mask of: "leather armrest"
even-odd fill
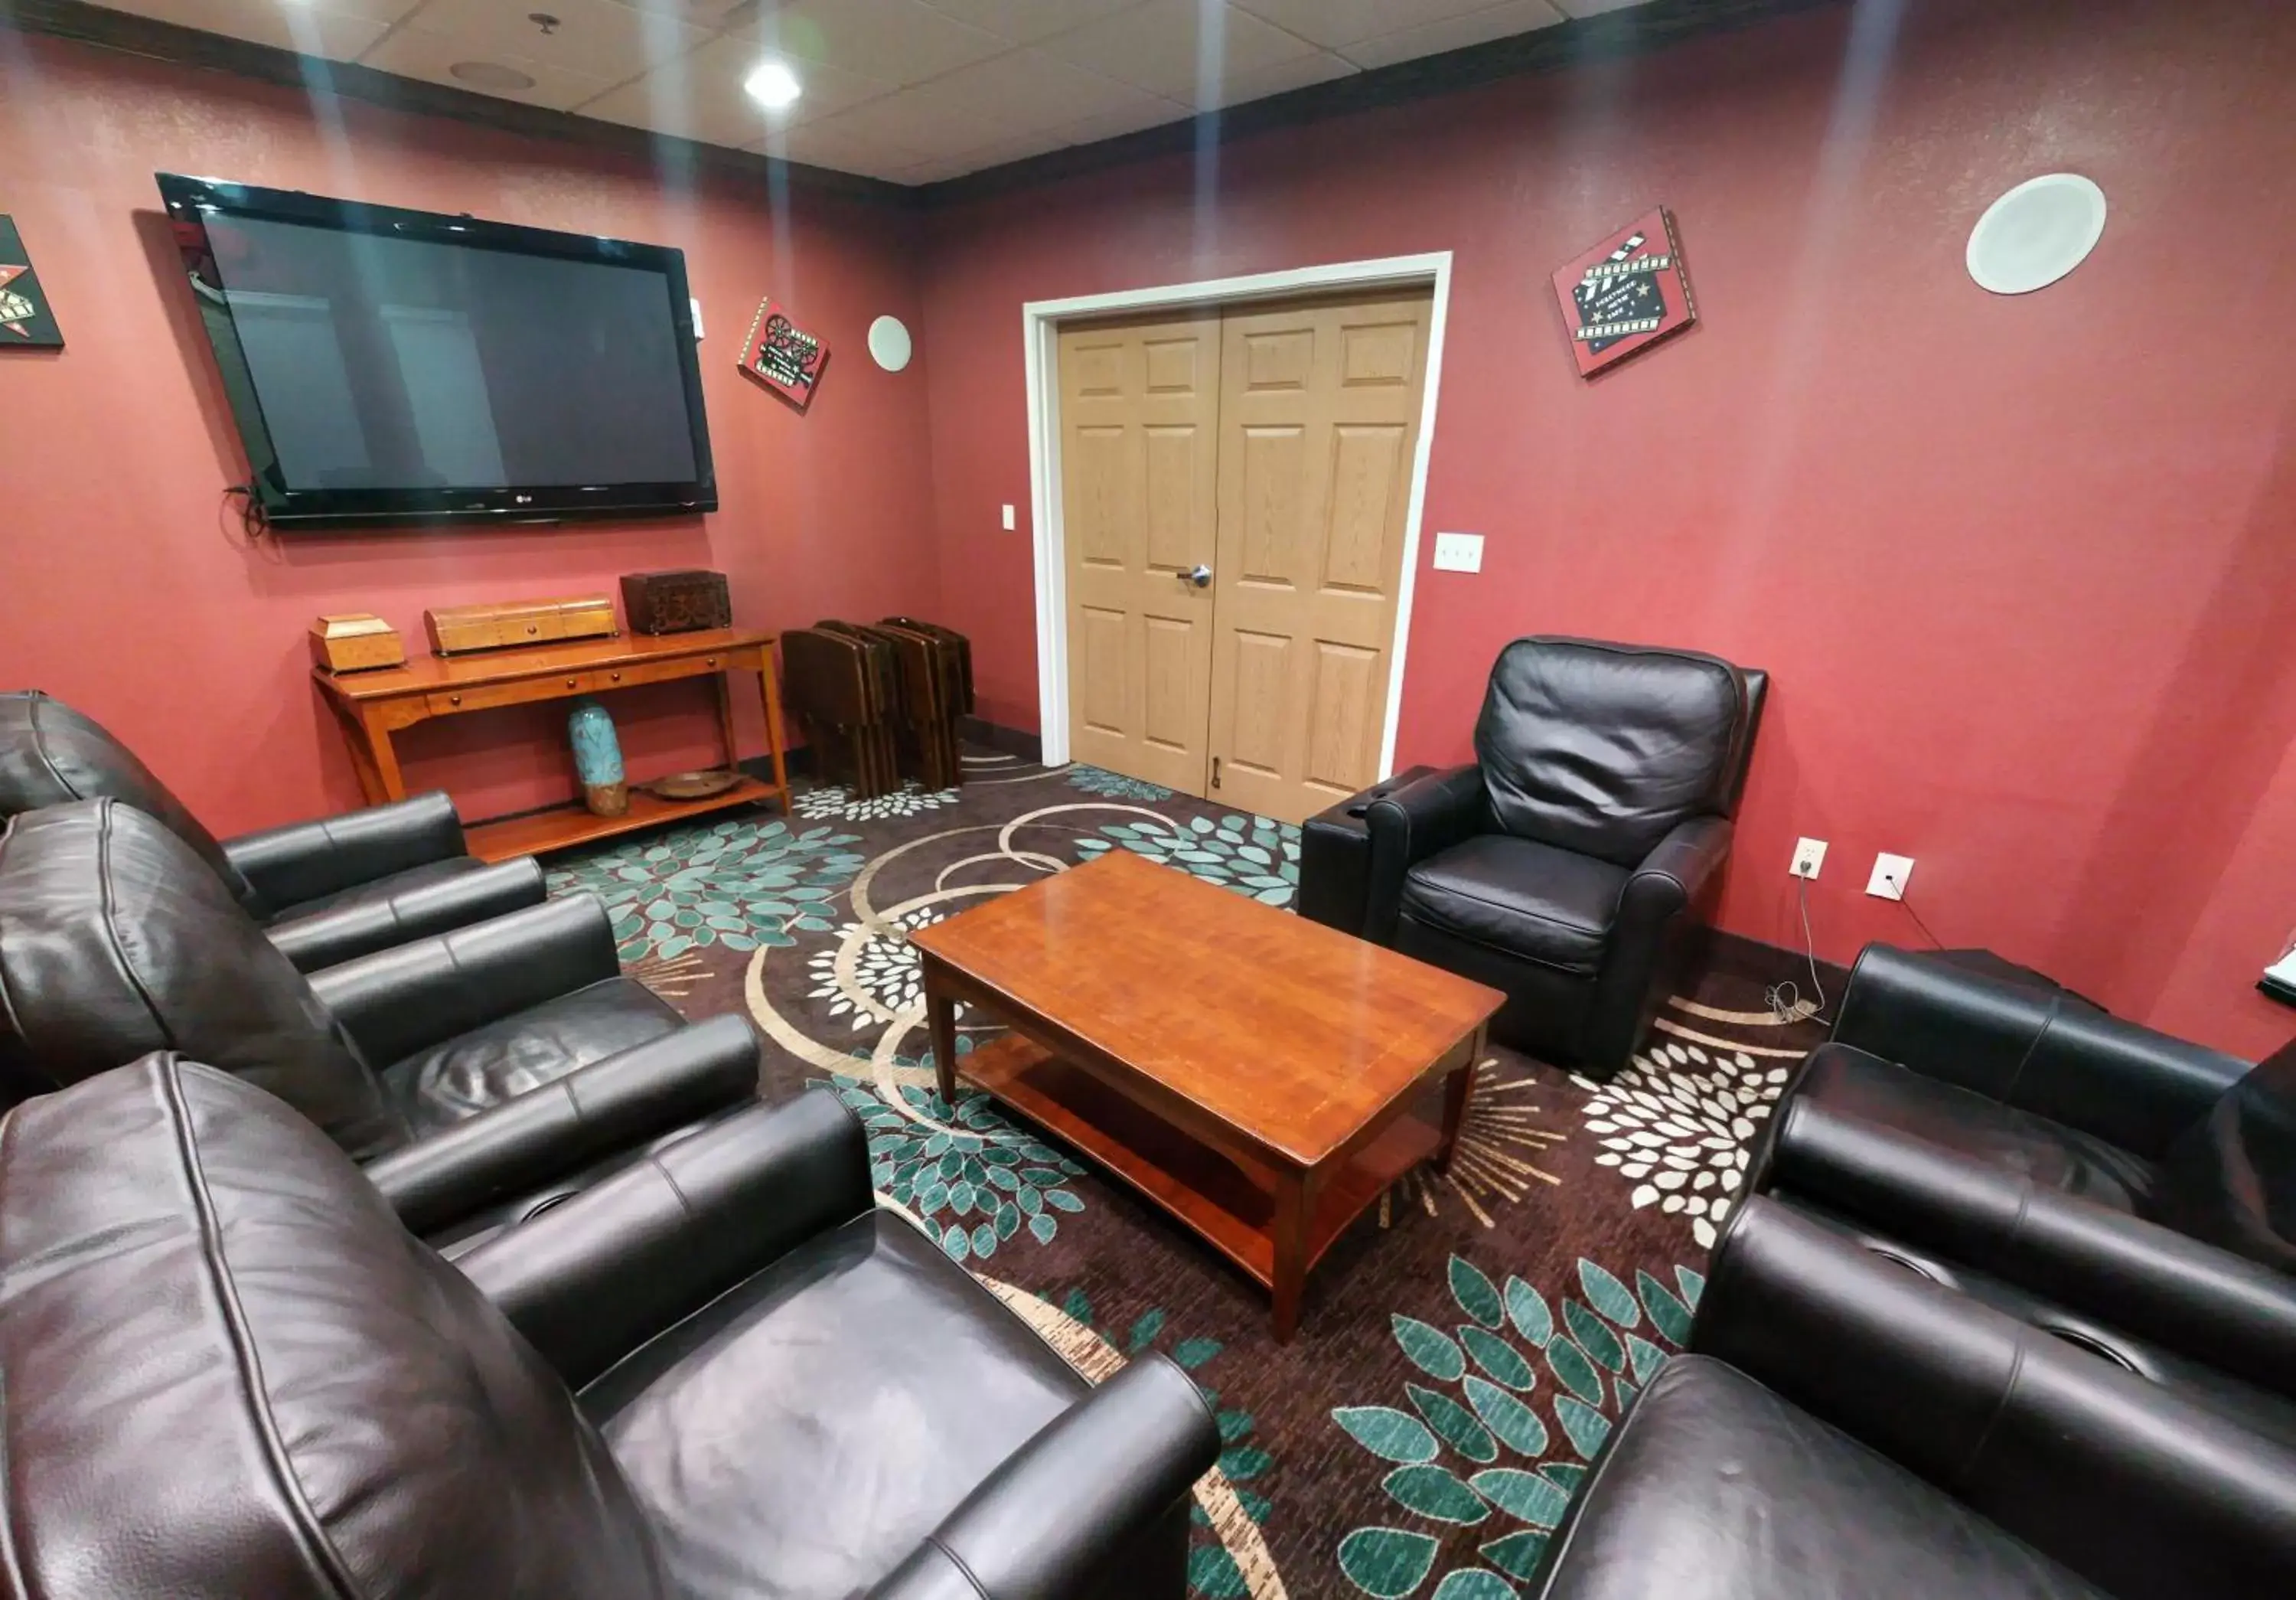
[[[1664,998],[1660,988],[1661,974],[1672,971],[1684,948],[1685,914],[1706,903],[1718,884],[1734,838],[1734,825],[1729,818],[1711,815],[1690,817],[1674,826],[1626,882],[1596,980],[1587,1027],[1588,1055],[1603,1070],[1615,1070],[1639,1042],[1652,1009]]]
[[[378,1069],[430,1046],[619,973],[610,916],[594,895],[570,896],[472,926],[381,951],[309,975],[313,989],[369,1063]]]
[[[1480,765],[1469,765],[1431,774],[1374,800],[1366,813],[1369,857],[1365,937],[1376,944],[1393,945],[1405,874],[1413,865],[1462,842],[1488,827],[1490,817]]]
[[[429,1136],[365,1168],[410,1231],[427,1235],[509,1197],[578,1170],[598,1157],[638,1145],[756,1095],[759,1041],[744,1019],[718,1016],[597,1062]]]
[[[455,1263],[575,1388],[581,1387],[630,1351],[802,1243],[869,1210],[873,1204],[865,1130],[833,1093],[816,1088],[783,1105],[744,1111],[652,1153],[646,1161],[485,1243]]]
[[[383,876],[467,853],[462,826],[448,795],[433,791],[405,800],[245,834],[222,842],[224,855],[268,907],[275,909],[341,891]]]
[[[869,1600],[1087,1600],[1103,1591],[1111,1564],[1186,1497],[1194,1481],[1215,1464],[1221,1444],[1210,1408],[1191,1379],[1170,1358],[1155,1353],[1136,1360],[1038,1433],[979,1485],[890,1576],[868,1590]]]
[[[266,931],[269,939],[301,972],[313,972],[420,938],[442,932],[543,903],[547,897],[544,870],[532,857],[521,857],[273,924]]]
[[[2296,1281],[2253,1261],[2149,1221],[2065,1194],[1891,1128],[1848,1116],[1826,1115],[1790,1096],[1781,1104],[1762,1180],[1870,1224],[1894,1237],[2012,1283],[2268,1389],[2296,1397]]]
[[[1752,1198],[1738,1209],[1715,1255],[1690,1343],[1694,1352],[1717,1357],[1929,1481],[1981,1514],[2124,1600],[2162,1600],[2174,1595],[2282,1593],[2296,1561],[2296,1455],[2225,1415],[1875,1256],[1771,1201]]]
[[[2113,1018],[2077,1001],[1878,943],[1862,951],[1841,1003],[1832,1038],[2086,1132],[2143,1156],[2158,1160],[2178,1133],[2207,1113],[2220,1095],[2251,1069],[2244,1061]]]

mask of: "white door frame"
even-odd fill
[[[1406,508],[1404,547],[1378,773],[1382,779],[1392,772],[1420,540],[1428,464],[1436,421],[1453,253],[1446,250],[1026,303],[1022,307],[1042,750],[1044,764],[1055,767],[1070,760],[1065,550],[1061,471],[1057,341],[1062,324],[1168,307],[1236,304],[1324,291],[1432,286],[1432,304],[1423,401]]]

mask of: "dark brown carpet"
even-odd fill
[[[1112,848],[1131,848],[1275,905],[1290,905],[1297,878],[1297,831],[1087,767],[1046,768],[975,751],[963,790],[849,804],[835,788],[802,794],[794,819],[752,814],[637,838],[559,865],[553,887],[597,890],[614,909],[625,961],[691,1016],[744,1012],[768,1038],[767,1097],[829,1081],[871,1126],[879,1189],[1094,1378],[1146,1349],[1171,1353],[1213,1394],[1227,1448],[1199,1489],[1193,1592],[1206,1597],[1359,1596],[1489,1600],[1519,1593],[1582,1470],[1625,1403],[1683,1339],[1711,1238],[1768,1102],[1819,1030],[1775,1022],[1761,1004],[1761,974],[1714,966],[1667,1005],[1656,1046],[1615,1082],[1600,1088],[1505,1051],[1482,1077],[1455,1174],[1409,1177],[1335,1247],[1311,1278],[1300,1336],[1288,1347],[1272,1342],[1264,1294],[1174,1224],[972,1096],[951,1111],[934,1094],[909,930]]]

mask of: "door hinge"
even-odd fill
[[[1216,791],[1221,787],[1220,768],[1220,758],[1216,756],[1212,758],[1210,787]]]

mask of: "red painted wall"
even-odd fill
[[[1723,925],[1782,945],[1800,937],[1785,866],[1798,833],[1833,842],[1811,907],[1820,954],[1845,961],[1869,938],[1921,942],[1904,910],[1860,892],[1877,849],[1917,857],[1912,901],[1947,943],[1991,945],[2154,1023],[2249,1053],[2276,1046],[2290,1018],[2249,989],[2296,918],[2296,369],[2278,355],[2296,289],[2296,10],[2232,0],[1868,0],[1664,52],[1235,143],[1209,160],[1161,160],[967,207],[936,219],[924,295],[943,615],[973,635],[984,712],[1029,727],[1037,713],[1029,534],[998,530],[997,503],[1029,499],[1019,308],[1022,301],[1424,250],[1456,252],[1398,762],[1463,758],[1486,669],[1505,639],[1543,630],[1697,646],[1772,669],[1775,688],[1744,810]],[[1554,267],[1655,202],[1675,208],[1704,322],[1593,384],[1575,377],[1546,279]],[[2015,300],[1975,289],[1961,258],[1973,220],[2011,183],[2060,168],[2096,177],[2114,208],[2098,253],[2061,286]],[[1424,570],[1437,528],[1488,535],[1480,577]]]
[[[882,208],[803,199],[778,216],[762,186],[681,182],[639,161],[342,103],[135,59],[0,30],[0,207],[17,219],[69,343],[57,355],[0,354],[0,686],[42,686],[90,710],[131,743],[210,825],[229,832],[351,804],[358,792],[338,734],[309,682],[305,629],[321,611],[376,611],[422,651],[422,611],[433,604],[617,589],[619,573],[658,567],[714,567],[729,574],[738,623],[769,627],[931,606],[935,595],[922,363],[896,377],[868,361],[862,339],[877,314],[919,320],[917,252],[906,217]],[[291,536],[250,548],[220,496],[246,470],[158,207],[158,168],[681,246],[706,320],[701,364],[724,511],[701,519],[563,530]],[[449,786],[468,818],[548,803],[575,792],[560,710],[528,707],[434,724],[400,737],[410,786]],[[802,417],[734,370],[741,340],[769,289],[826,337],[832,353],[812,410]],[[612,697],[632,770],[644,775],[716,759],[714,711],[707,686],[685,683]],[[765,749],[754,693],[740,697],[744,753]]]

